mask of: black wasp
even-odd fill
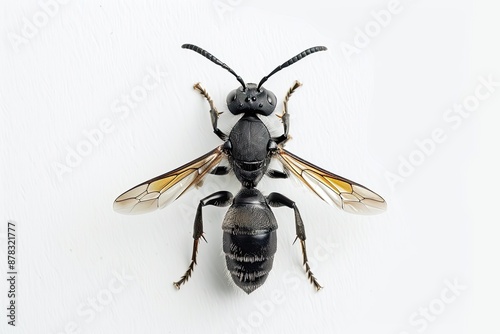
[[[289,116],[287,105],[290,97],[301,84],[296,81],[286,94],[281,120],[284,128],[283,134],[277,137],[271,137],[270,132],[258,116],[271,116],[277,105],[276,95],[262,86],[272,75],[313,53],[326,50],[323,46],[309,48],[275,68],[270,74],[262,78],[259,84],[247,83],[227,65],[205,50],[195,45],[185,44],[181,48],[193,50],[233,74],[242,85],[229,93],[226,100],[229,111],[235,115],[243,115],[227,135],[217,127],[219,113],[206,90],[199,83],[193,86],[209,103],[211,120],[214,132],[224,143],[206,154],[178,168],[140,184],[119,196],[114,203],[114,209],[119,213],[132,214],[149,212],[164,207],[184,194],[188,189],[200,184],[207,174],[225,175],[232,171],[243,187],[235,196],[227,191],[218,191],[200,200],[195,216],[193,236],[194,240],[191,262],[185,274],[174,285],[178,288],[188,280],[194,268],[199,241],[203,236],[202,207],[209,205],[229,208],[222,223],[223,235],[223,247],[227,267],[235,284],[247,293],[251,293],[264,283],[272,267],[277,245],[276,230],[278,226],[271,208],[285,206],[294,210],[295,217],[296,237],[300,241],[305,269],[309,279],[316,289],[322,288],[309,268],[305,243],[306,238],[304,224],[294,201],[275,191],[265,196],[255,187],[264,175],[280,179],[295,176],[324,201],[351,213],[370,214],[382,212],[387,206],[383,198],[363,186],[318,167],[285,150],[284,146],[289,137]],[[278,159],[284,167],[282,171],[268,168],[272,158]],[[229,166],[218,165],[225,157]]]

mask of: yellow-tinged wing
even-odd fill
[[[194,185],[199,184],[205,175],[213,170],[220,162],[224,156],[221,147],[217,148],[198,158],[176,169],[161,175],[138,185],[132,188],[121,195],[114,201],[113,207],[115,211],[125,214],[140,214],[153,211],[159,208],[162,208],[174,201],[178,198]]]
[[[308,162],[282,148],[278,150],[277,157],[283,165],[287,173],[295,176],[317,195],[326,202],[336,206],[347,212],[359,214],[376,214],[385,211],[387,205],[384,199],[374,192],[359,184],[327,171]]]

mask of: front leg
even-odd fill
[[[277,115],[281,120],[283,124],[284,130],[284,134],[274,139],[275,140],[277,144],[281,144],[284,145],[289,138],[289,122],[288,103],[289,99],[296,89],[300,87],[302,85],[299,81],[295,81],[288,91],[285,97],[283,105],[284,105],[282,114],[281,115]]]
[[[206,90],[199,84],[201,83],[197,83],[192,87],[196,90],[207,100],[210,106],[210,112],[211,120],[214,132],[221,140],[226,141],[228,137],[228,136],[221,131],[217,126],[218,119],[220,114],[222,114],[222,112],[218,112],[216,107],[215,106],[213,101]]]

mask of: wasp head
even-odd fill
[[[184,44],[181,48],[189,49],[198,53],[233,74],[241,85],[240,87],[230,92],[226,100],[230,112],[235,115],[243,113],[258,114],[269,116],[275,109],[277,101],[276,96],[271,92],[261,86],[266,81],[273,75],[279,71],[291,65],[313,53],[326,50],[326,47],[322,46],[312,47],[307,49],[288,60],[276,68],[266,76],[262,78],[258,85],[253,83],[245,83],[243,79],[238,75],[227,65],[205,50],[193,44]]]
[[[266,116],[270,115],[275,109],[277,101],[276,97],[274,93],[262,87],[258,88],[256,84],[252,83],[247,83],[245,87],[241,86],[228,94],[226,101],[230,112],[235,115],[243,113],[254,113]]]

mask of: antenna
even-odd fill
[[[327,50],[327,48],[323,46],[315,46],[317,47],[312,47],[307,49],[288,60],[281,65],[274,69],[271,73],[264,77],[262,79],[259,83],[257,87],[258,91],[259,90],[263,83],[266,81],[273,75],[277,72],[297,62],[302,59],[311,54],[319,51],[323,51]]]
[[[182,48],[191,50],[196,52],[200,54],[214,63],[222,67],[227,70],[236,77],[236,78],[242,85],[244,90],[245,88],[246,90],[246,85],[243,79],[232,70],[229,66],[222,62],[217,58],[210,53],[203,49],[195,45],[189,44],[184,44],[183,43]]]

